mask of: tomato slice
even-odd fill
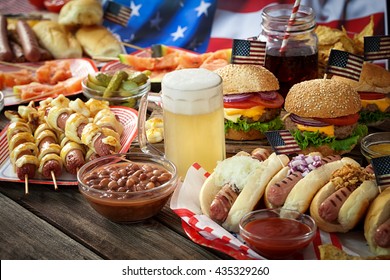
[[[225,102],[224,105],[225,108],[230,108],[247,109],[256,106],[262,106],[266,108],[279,108],[283,105],[284,101],[284,98],[278,92],[275,99],[273,100],[267,100],[263,99],[257,95],[254,95],[244,101],[236,102]]]
[[[257,103],[247,100],[243,101],[237,102],[224,102],[224,108],[231,108],[244,109],[248,109],[257,106]]]
[[[386,95],[384,93],[370,92],[359,92],[360,98],[363,100],[375,100],[385,98]]]
[[[350,125],[351,125],[357,122],[359,118],[359,114],[357,113],[349,115],[335,118],[316,118],[316,119],[324,122],[330,124],[339,126]]]

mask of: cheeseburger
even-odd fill
[[[361,100],[362,108],[359,114],[360,114],[359,122],[371,125],[381,124],[385,119],[390,119],[390,72],[378,65],[365,62],[367,63],[363,64],[359,82],[354,80],[338,76],[334,76],[331,78],[348,84],[354,88],[359,93]]]
[[[361,108],[361,102],[358,94],[350,85],[330,79],[316,79],[305,81],[294,85],[287,94],[284,107],[287,112],[283,117],[286,127],[292,134],[300,147],[305,154],[316,151],[320,152],[325,156],[335,154],[343,154],[351,151],[361,138],[366,135],[368,131],[367,126],[358,123],[359,116],[358,113]]]
[[[254,65],[238,64],[230,64],[222,68],[216,70],[215,72],[221,76],[223,80],[224,108],[225,126],[225,135],[226,139],[237,140],[253,140],[265,138],[264,132],[274,130],[279,130],[284,126],[280,118],[280,114],[284,99],[277,91],[279,88],[279,83],[276,77],[270,71],[263,67]]]

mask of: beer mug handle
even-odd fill
[[[164,156],[164,153],[163,153],[152,145],[147,139],[146,132],[146,128],[145,126],[148,103],[149,100],[154,101],[160,101],[161,103],[161,97],[159,93],[148,92],[141,99],[139,104],[138,115],[138,140],[141,151],[146,154]]]

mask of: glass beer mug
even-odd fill
[[[213,172],[217,162],[226,158],[224,124],[222,82],[221,77],[214,72],[204,69],[197,69],[183,69],[174,71],[167,74],[163,77],[161,87],[161,97],[151,93],[144,96],[141,100],[139,110],[138,133],[139,145],[143,152],[148,153],[153,153],[160,152],[156,149],[147,141],[145,129],[145,125],[147,101],[157,97],[162,102],[163,112],[164,134],[164,151],[165,157],[176,165],[179,174],[183,181],[189,167],[196,162],[209,172]]]
[[[292,25],[288,25],[293,6],[288,4],[279,4],[267,7],[263,10],[261,23],[262,29],[258,39],[266,42],[266,54],[264,67],[271,71],[279,80],[280,88],[279,92],[285,97],[290,89],[293,85],[302,81],[318,78],[318,40],[314,30],[316,26],[314,10],[307,6],[301,5],[296,15],[295,21]],[[285,51],[281,51],[287,28],[289,37],[286,42]]]

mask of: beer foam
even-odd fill
[[[222,78],[217,74],[209,70],[200,68],[192,68],[173,71],[165,75],[162,80],[162,101],[164,109],[177,114],[191,115],[206,114],[223,107]]]

